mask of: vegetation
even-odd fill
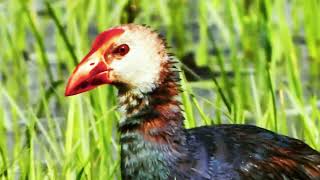
[[[249,1],[245,0],[203,0],[199,1],[185,0],[119,0],[113,1],[97,0],[57,1],[33,0],[1,0],[0,5],[0,40],[1,44],[0,61],[0,179],[120,179],[119,164],[117,122],[121,118],[116,109],[116,90],[111,87],[103,86],[91,92],[68,98],[64,97],[64,90],[67,79],[75,66],[89,50],[92,41],[97,33],[121,23],[132,22],[148,25],[162,33],[181,63],[183,92],[181,98],[185,112],[186,120],[185,124],[188,128],[207,124],[230,123],[243,123],[254,124],[284,134],[301,139],[316,149],[320,150],[320,35],[319,31],[320,27],[320,3],[316,0],[295,1],[285,0],[270,1],[266,0]],[[212,75],[205,77],[197,75],[195,67],[209,69]],[[187,66],[189,60],[195,60],[196,66]],[[187,81],[184,73],[190,78],[196,81]]]

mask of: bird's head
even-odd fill
[[[131,24],[115,27],[103,32],[97,36],[90,51],[83,59],[76,68],[69,79],[65,92],[66,97],[91,90],[100,85],[107,84],[121,85],[129,89],[133,89],[137,88],[142,92],[147,92],[152,90],[156,86],[160,78],[161,66],[166,60],[167,62],[164,42],[158,35],[158,34],[143,26]]]

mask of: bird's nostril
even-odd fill
[[[89,66],[92,66],[96,63],[93,62],[89,64],[91,65]]]

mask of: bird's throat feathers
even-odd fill
[[[171,136],[176,135],[177,131],[183,130],[183,116],[181,110],[180,103],[177,97],[180,90],[178,69],[174,66],[176,62],[170,59],[161,65],[160,77],[158,81],[153,84],[149,92],[144,92],[139,89],[133,89],[119,88],[119,103],[121,111],[123,112],[125,117],[120,126],[120,132],[123,133],[130,131],[135,131],[140,133],[146,140],[153,141],[157,143],[167,143]]]

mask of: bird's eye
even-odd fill
[[[127,44],[123,44],[115,48],[112,52],[114,54],[122,56],[126,55],[129,51],[130,49],[128,45]]]

